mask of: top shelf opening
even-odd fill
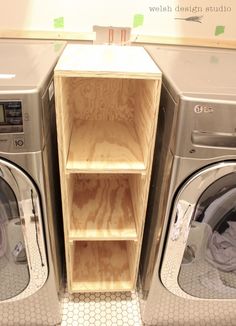
[[[159,92],[161,81],[161,73],[147,52],[141,47],[102,46],[68,45],[62,55],[55,70],[55,82],[58,93],[57,99],[58,118],[61,122],[62,145],[64,166],[67,173],[138,173],[145,174],[149,163],[149,157],[153,140],[158,111]]]

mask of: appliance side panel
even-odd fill
[[[144,233],[143,245],[142,249],[140,267],[140,278],[143,295],[149,291],[153,271],[163,226],[169,190],[173,159],[171,148],[175,146],[174,139],[177,111],[177,105],[163,84],[162,90],[159,117],[157,131],[157,135],[155,147],[152,173],[150,189],[148,202],[147,215]]]
[[[63,270],[62,265],[64,249],[64,241],[59,240],[64,238],[62,224],[61,199],[60,194],[59,168],[58,165],[57,142],[55,114],[55,107],[54,94],[52,93],[53,83],[52,80],[44,95],[42,100],[43,110],[43,126],[45,141],[45,146],[43,150],[43,158],[44,180],[47,194],[46,199],[46,210],[47,214],[45,222],[48,225],[52,256],[57,286],[58,292],[59,290],[63,275]]]

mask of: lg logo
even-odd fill
[[[194,108],[194,112],[197,113],[202,113],[203,111],[203,107],[200,105],[196,105]]]
[[[194,108],[194,112],[198,114],[203,113],[213,113],[214,111],[214,110],[211,106],[203,105],[196,105]]]

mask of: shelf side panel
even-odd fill
[[[57,126],[57,131],[60,136],[59,139],[59,149],[61,150],[62,154],[63,163],[66,162],[67,158],[70,141],[73,125],[73,103],[72,99],[71,94],[73,88],[73,84],[71,82],[71,78],[55,77],[56,92],[56,96],[57,120],[58,121]]]
[[[155,126],[157,118],[158,108],[158,90],[159,92],[158,86],[160,82],[159,80],[138,80],[136,84],[136,96],[135,101],[136,111],[135,118],[134,118],[136,130],[141,147],[143,152],[142,153],[145,160],[145,165],[147,165],[150,159],[150,152],[151,144],[155,136]]]
[[[67,116],[67,112],[68,108],[65,107],[65,103],[64,90],[67,95],[69,90],[64,82],[63,83],[64,79],[59,76],[55,76],[54,80],[55,86],[56,117],[57,129],[58,152],[59,158],[60,178],[61,192],[62,204],[63,218],[63,222],[65,245],[65,249],[66,267],[68,278],[68,290],[71,291],[71,288],[70,253],[68,234],[69,222],[67,216],[69,216],[68,207],[68,198],[69,200],[68,189],[70,193],[70,190],[67,186],[65,171],[65,167],[67,156],[68,147],[70,140],[70,134],[72,127],[71,122]],[[66,133],[64,132],[66,128]],[[63,241],[63,239],[60,240]]]

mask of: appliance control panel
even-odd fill
[[[22,103],[23,102],[15,100],[17,101],[0,101],[0,133],[19,133],[23,132],[23,126],[22,107]]]

